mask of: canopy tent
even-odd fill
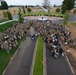
[[[37,18],[37,20],[42,21],[49,21],[49,19],[47,18],[41,17],[43,18]]]

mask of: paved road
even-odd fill
[[[53,58],[52,55],[50,58],[49,53],[50,53],[48,48],[46,46],[46,56],[47,70],[47,75],[73,75],[70,68],[68,63],[65,56],[64,58],[63,56],[63,59],[60,55],[58,59]]]
[[[76,20],[76,16],[71,14],[69,14],[70,18],[69,16],[68,22],[75,22]],[[62,20],[52,20],[52,23],[56,23],[61,24],[63,23],[64,19],[60,19]]]
[[[4,74],[5,75],[29,75],[31,65],[34,51],[35,46],[36,42],[36,40],[32,40],[29,38],[27,38],[27,40],[23,42],[21,46],[20,45],[20,50],[18,50],[18,51],[11,62],[8,66]]]

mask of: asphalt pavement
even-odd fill
[[[69,65],[65,56],[63,57],[61,57],[61,55],[57,58],[59,59],[56,59],[52,56],[50,56],[50,51],[46,46],[46,57],[47,71],[47,75],[73,75]]]
[[[28,39],[24,41],[20,46],[20,48],[17,52],[12,60],[7,67],[5,72],[4,75],[29,75],[31,65],[34,51],[35,46],[36,42],[36,40],[31,40],[30,38],[26,38]]]

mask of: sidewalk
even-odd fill
[[[8,21],[7,21],[0,23],[0,25],[10,22],[15,21],[17,20],[10,20]]]
[[[19,49],[16,53],[14,57],[7,67],[5,72],[4,75],[29,75],[31,65],[34,51],[35,46],[36,42],[36,40],[32,40],[29,38],[26,39],[28,40],[23,41],[19,48]]]

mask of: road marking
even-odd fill
[[[74,75],[75,75],[73,69],[67,56],[66,54],[65,56],[66,58],[71,70],[73,74]]]

